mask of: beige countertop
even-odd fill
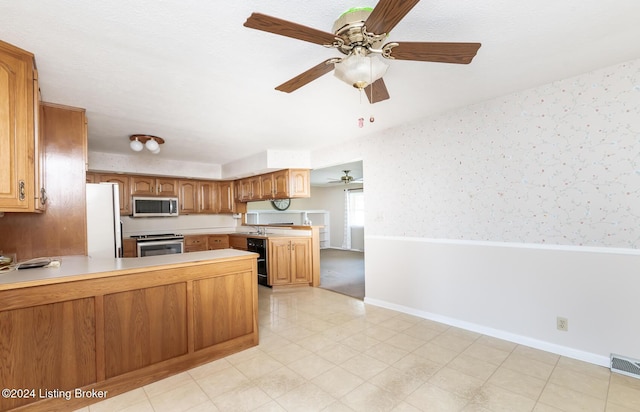
[[[230,260],[258,255],[254,253],[233,249],[221,249],[217,250],[143,257],[139,258],[93,258],[86,256],[65,256],[52,258],[60,261],[60,267],[49,267],[14,270],[6,272],[0,272],[0,290],[12,289],[54,283],[68,282],[82,279],[112,276],[142,272],[154,268],[160,267],[164,268],[205,264],[214,260]]]
[[[188,236],[223,235],[242,237],[251,238],[259,238],[264,239],[271,238],[294,237],[311,237],[311,232],[297,231],[292,231],[288,234],[287,231],[283,231],[279,233],[274,233],[258,234],[254,232],[240,232],[218,233],[211,232],[193,233],[185,233],[184,236]]]

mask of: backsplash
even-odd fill
[[[192,215],[184,215],[176,217],[165,217],[133,218],[129,216],[122,216],[121,218],[123,225],[123,237],[127,238],[133,235],[168,233],[185,234],[208,233],[223,233],[236,231],[237,227],[240,223],[240,219],[235,219],[229,214],[223,214],[199,215],[196,214]]]

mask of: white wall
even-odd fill
[[[326,148],[313,154],[312,162],[317,168],[343,154],[362,158],[367,181],[366,202],[366,301],[436,319],[604,365],[611,351],[640,359],[640,314],[633,296],[640,288],[640,59],[631,62],[496,99],[352,141],[348,147]],[[556,315],[569,318],[569,332],[561,332],[555,329]]]

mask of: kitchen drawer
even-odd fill
[[[229,236],[225,234],[226,235],[209,235],[207,242],[209,250],[225,249],[230,247],[229,242]]]
[[[186,252],[207,251],[207,235],[188,235],[184,237],[184,251]]]

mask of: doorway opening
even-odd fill
[[[362,160],[320,169],[316,169],[311,172],[311,181],[312,199],[315,207],[326,211],[329,224],[325,228],[320,253],[320,287],[360,299],[364,299],[365,291],[364,262],[364,237],[365,223],[364,214],[365,210],[364,181]]]

